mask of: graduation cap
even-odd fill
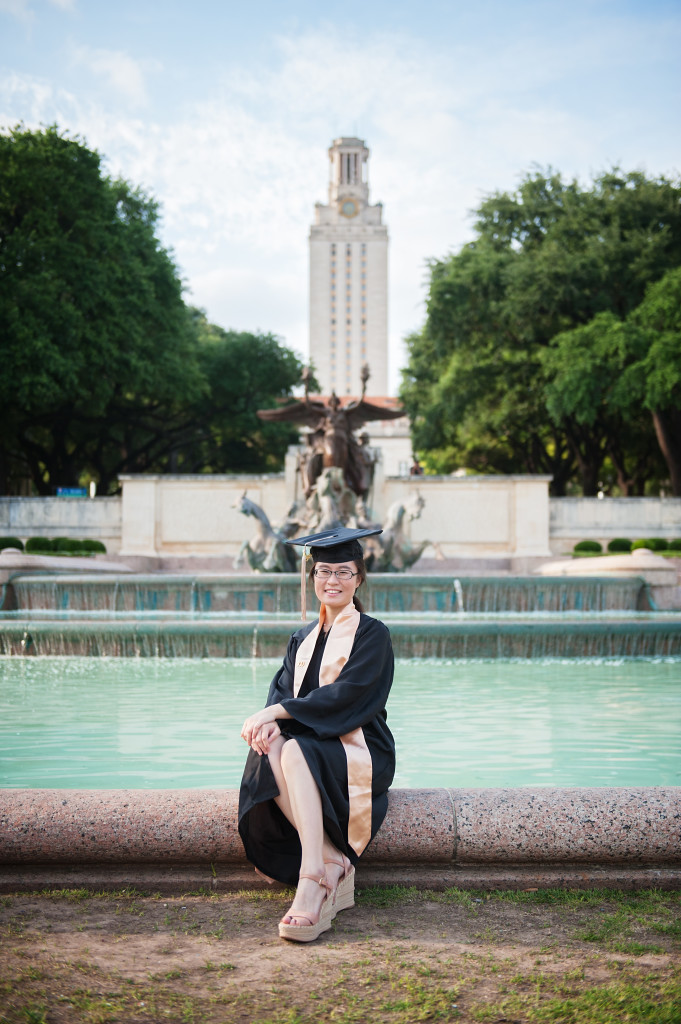
[[[359,529],[352,529],[341,525],[329,527],[326,531],[286,540],[290,544],[303,547],[301,566],[301,602],[302,618],[306,619],[306,590],[305,565],[309,549],[314,562],[323,561],[333,564],[348,561],[353,561],[363,557],[363,550],[359,542],[360,538],[377,535],[383,532],[381,527],[371,527]]]
[[[332,527],[325,531],[298,538],[286,540],[288,544],[302,546],[304,550],[309,547],[314,561],[327,561],[332,564],[337,562],[350,561],[363,556],[363,551],[358,542],[360,538],[377,535],[383,532],[381,527],[372,527],[360,529],[353,529],[342,526]]]

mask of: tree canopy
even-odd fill
[[[100,493],[115,490],[118,473],[190,469],[194,472],[278,469],[291,433],[284,428],[264,429],[253,409],[288,395],[300,377],[301,363],[272,336],[225,332],[208,324],[204,315],[184,305],[181,282],[172,258],[157,239],[158,205],[129,183],[104,176],[99,155],[53,127],[34,132],[18,127],[0,138],[0,493],[12,490],[20,479],[30,478],[39,494],[50,494],[57,485],[76,485],[87,475],[99,481]]]
[[[657,330],[646,313],[656,281],[681,264],[681,183],[613,169],[583,188],[553,172],[528,174],[514,193],[489,196],[477,211],[476,238],[457,253],[431,262],[426,324],[408,340],[409,360],[400,394],[413,421],[414,445],[432,471],[448,472],[462,466],[481,472],[551,473],[554,494],[563,494],[571,480],[578,479],[585,494],[595,494],[604,470],[610,467],[621,493],[638,493],[668,476],[677,487],[670,460],[675,392],[670,396],[668,371],[660,369],[658,360],[670,361],[669,345],[662,351]],[[666,382],[636,401],[633,381],[653,380],[653,364]],[[665,405],[652,408],[666,386]],[[648,327],[633,329],[643,316]]]

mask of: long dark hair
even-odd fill
[[[363,556],[358,556],[348,560],[353,561],[357,568],[357,572],[360,577],[360,582],[357,589],[366,583],[367,577],[367,570],[364,558]],[[353,603],[356,609],[361,613],[365,612],[364,606],[357,596],[357,590],[356,590],[353,596]],[[325,561],[325,559],[314,560],[309,573],[309,579],[314,583],[314,572],[317,561]]]

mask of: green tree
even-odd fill
[[[181,294],[181,285],[173,262],[156,238],[157,209],[155,203],[123,181],[113,181],[102,174],[99,155],[53,127],[35,133],[19,127],[0,137],[0,399],[2,438],[1,489],[7,490],[9,473],[28,473],[39,493],[50,493],[56,485],[75,485],[83,471],[97,472],[104,491],[112,487],[117,470],[146,467],[168,446],[179,406],[196,398],[204,385],[195,355],[194,338]]]
[[[651,463],[644,455],[652,442],[652,426],[643,421],[644,439],[632,425],[625,454],[616,450],[623,437],[621,412],[600,408],[597,415],[558,414],[558,399],[550,384],[558,365],[543,355],[558,335],[589,324],[600,314],[609,312],[622,320],[642,301],[647,286],[681,261],[681,188],[678,182],[647,178],[641,173],[623,174],[616,169],[597,178],[585,189],[550,172],[527,175],[514,194],[495,194],[484,201],[477,212],[476,239],[458,253],[431,263],[427,318],[423,330],[409,339],[409,359],[401,394],[414,425],[414,445],[429,465],[445,472],[462,465],[484,472],[548,472],[554,476],[553,493],[561,495],[577,470],[585,494],[595,494],[604,458],[617,459],[619,479],[638,489]],[[549,393],[553,394],[553,416],[546,407]],[[635,441],[639,454],[628,450]]]
[[[611,312],[599,313],[587,324],[557,335],[541,354],[547,382],[545,389],[547,409],[554,423],[568,432],[571,439],[583,437],[586,441],[574,447],[582,478],[588,481],[592,493],[598,482],[597,474],[607,456],[613,466],[620,492],[624,495],[642,495],[647,480],[658,481],[665,476],[665,464],[652,429],[649,411],[644,408],[638,382],[628,372],[634,356],[631,330]],[[580,463],[583,451],[593,451],[597,443],[597,456],[588,464]]]
[[[623,384],[633,396],[633,404],[640,394],[644,405],[651,413],[659,445],[668,467],[674,494],[681,496],[681,266],[667,273],[661,280],[650,287],[643,302],[628,318],[633,336],[633,348],[636,357],[632,361]]]
[[[99,155],[53,127],[33,133],[20,127],[0,137],[0,494],[16,488],[20,479],[30,478],[39,494],[50,494],[57,485],[74,485],[91,475],[99,482],[100,494],[114,491],[120,473],[182,471],[263,471],[279,469],[295,431],[285,424],[264,424],[254,412],[290,395],[301,374],[300,360],[272,336],[224,331],[208,323],[203,313],[186,308],[176,267],[156,237],[157,204],[125,182],[109,180],[102,172]]]
[[[289,444],[297,443],[298,429],[286,423],[266,423],[256,416],[257,409],[273,407],[278,401],[290,398],[294,387],[300,382],[303,366],[299,358],[273,335],[228,331],[209,323],[202,311],[192,309],[192,318],[197,340],[197,359],[207,386],[206,393],[190,409],[192,436],[176,451],[175,468],[188,472],[272,472],[280,469]]]

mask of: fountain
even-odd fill
[[[542,886],[677,887],[681,878],[678,836],[681,788],[672,786],[509,786],[505,788],[393,789],[386,821],[360,870],[360,884],[418,884],[429,887],[524,888]],[[42,655],[145,657],[152,675],[178,665],[160,658],[246,658],[279,657],[291,632],[298,626],[298,575],[283,573],[233,576],[18,572],[5,582],[0,617],[0,652],[27,670]],[[0,843],[0,892],[63,886],[105,887],[130,883],[166,893],[199,887],[218,892],[259,885],[245,864],[234,827],[235,789],[9,789],[0,790],[0,818],[5,822]],[[678,658],[681,654],[681,614],[655,611],[646,581],[633,577],[478,578],[380,574],[370,576],[365,600],[370,610],[389,624],[398,657],[452,659]],[[32,695],[25,682],[33,676],[24,672],[21,694]],[[190,687],[184,698],[200,699],[200,690]],[[452,688],[460,674],[470,670],[452,668]],[[135,727],[134,710],[120,718]],[[417,667],[415,686],[425,670]],[[207,717],[219,696],[207,704]],[[56,666],[55,681],[65,676]]]
[[[136,658],[142,679],[180,671],[178,658],[193,659],[200,676],[180,690],[181,699],[199,702],[203,720],[215,720],[215,707],[235,705],[235,680],[225,659],[251,659],[248,707],[256,694],[255,674],[265,657],[280,658],[290,634],[299,626],[299,579],[286,562],[284,541],[339,517],[354,526],[368,517],[369,461],[353,440],[341,465],[333,453],[340,437],[339,416],[368,417],[364,400],[344,414],[335,404],[319,409],[306,393],[305,402],[271,415],[298,420],[304,415],[316,430],[302,467],[307,501],[288,518],[296,534],[265,521],[243,495],[241,510],[259,520],[259,534],[243,551],[255,575],[180,575],[98,571],[74,572],[76,565],[13,565],[4,572],[0,554],[0,652],[20,670],[19,700],[36,701],[41,655]],[[433,887],[642,886],[677,887],[681,876],[678,831],[681,789],[670,785],[640,786],[639,768],[631,777],[638,786],[603,786],[609,767],[595,778],[589,742],[585,743],[588,786],[558,787],[553,774],[534,776],[531,785],[514,787],[508,763],[500,765],[504,788],[448,788],[392,789],[387,819],[359,872],[360,884],[403,882]],[[419,497],[412,509],[395,508],[386,521],[383,542],[372,554],[379,572],[372,572],[362,598],[368,611],[389,624],[397,657],[438,660],[448,695],[455,697],[459,669],[447,670],[448,659],[500,662],[505,659],[675,659],[681,656],[681,612],[659,612],[650,584],[636,572],[619,576],[583,574],[509,578],[420,575],[409,570],[421,554],[402,531],[405,519],[420,512]],[[235,789],[55,789],[54,759],[46,778],[10,782],[20,788],[0,790],[0,892],[58,886],[144,885],[158,891],[223,890],[258,884],[246,867],[235,827]],[[520,703],[521,718],[531,718],[534,741],[543,744],[541,770],[555,770],[555,716],[538,708],[544,681],[533,676]],[[131,729],[123,774],[113,775],[117,788],[130,774],[130,760],[139,747],[142,692],[134,687],[126,708],[115,719]],[[47,689],[58,690],[81,727],[85,704],[64,687],[67,663],[59,663]],[[74,658],[71,663],[92,692],[98,684],[102,709],[112,699],[107,677]],[[427,669],[415,661],[404,680],[413,725],[413,689],[426,693]],[[479,675],[471,678],[478,732],[490,728]],[[207,696],[205,658],[224,672],[220,689]],[[145,686],[149,722],[158,720],[158,690]],[[104,753],[96,730],[87,737],[100,773]],[[553,670],[554,682],[574,702],[575,683]],[[498,748],[513,729],[507,714],[501,717]],[[581,680],[584,704],[595,699],[588,680]],[[422,702],[438,715],[441,695]],[[182,776],[181,785],[219,785]],[[88,745],[75,737],[67,750],[82,750]],[[519,691],[511,688],[506,697],[515,708]],[[54,712],[62,734],[68,716]],[[35,744],[42,749],[46,734],[37,730]],[[92,771],[75,784],[93,785]],[[429,759],[417,750],[419,771]],[[13,708],[23,722],[24,704]],[[238,725],[223,731],[238,737]],[[515,744],[525,757],[529,745]],[[195,729],[205,744],[205,727]],[[196,767],[189,753],[180,759]]]

